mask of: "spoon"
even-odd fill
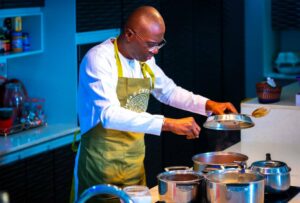
[[[266,116],[270,111],[270,108],[264,107],[260,107],[256,109],[255,109],[250,116],[255,117],[253,118],[258,118]]]

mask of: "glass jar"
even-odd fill
[[[152,200],[149,188],[145,186],[139,185],[134,185],[132,186],[128,186],[123,189],[123,191],[129,195],[133,201],[135,203],[151,203],[152,201]]]
[[[14,123],[19,123],[19,119],[21,118],[22,108],[25,98],[25,93],[24,95],[23,89],[20,83],[9,83],[5,85],[4,103],[4,107],[10,107],[14,108],[14,113],[15,117],[14,119]]]

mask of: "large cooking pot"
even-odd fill
[[[192,159],[194,163],[194,171],[205,173],[215,170],[220,170],[228,168],[240,168],[241,164],[246,164],[247,159],[248,161],[248,156],[247,156],[243,154],[232,152],[206,152],[208,153],[204,153],[198,154],[193,156]]]
[[[253,163],[252,164],[250,168],[251,170],[256,171],[264,175],[265,179],[265,192],[268,193],[278,193],[283,192],[289,189],[290,185],[290,174],[291,168],[287,166],[287,164],[283,162],[271,160],[271,156],[268,152],[266,155],[266,160],[262,161],[257,161]]]
[[[158,180],[158,185],[159,195],[160,201],[171,203],[194,203],[198,202],[202,195],[202,189],[204,181],[204,177],[198,173],[194,171],[188,170],[177,170],[173,171],[169,171],[161,173],[157,176]]]
[[[226,169],[224,170],[217,170],[208,172],[205,176],[206,180],[207,202],[218,203],[236,203],[240,202],[247,203],[264,203],[264,176],[256,172],[250,170],[232,169]]]

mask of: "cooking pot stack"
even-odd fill
[[[175,170],[168,169],[164,172],[158,175],[158,184],[160,201],[171,203],[191,203],[195,202],[206,203],[234,203],[238,202],[257,203],[263,203],[265,194],[281,193],[289,189],[290,185],[290,168],[284,162],[271,160],[271,154],[267,154],[266,160],[254,162],[248,169],[247,164],[248,157],[243,154],[232,152],[209,152],[195,155],[192,158],[194,164],[193,169],[187,169],[183,167],[170,167]]]

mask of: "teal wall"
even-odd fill
[[[44,24],[43,28],[44,38],[44,49],[43,53],[35,55],[10,59],[8,61],[8,78],[17,78],[24,82],[30,97],[43,97],[46,101],[46,112],[48,120],[48,124],[54,124],[61,123],[77,126],[76,105],[77,73],[76,44],[75,39],[76,29],[75,0],[62,1],[56,0],[46,0],[45,7],[41,9],[44,14]]]
[[[300,30],[296,31],[273,31],[271,25],[271,0],[245,0],[245,89],[246,97],[250,98],[252,97],[256,97],[255,84],[260,81],[265,80],[267,76],[275,77],[275,78],[279,83],[286,84],[296,81],[294,76],[285,77],[283,76],[279,76],[273,73],[272,68],[273,64],[272,63],[275,59],[279,51],[280,52],[296,51],[300,53]]]

